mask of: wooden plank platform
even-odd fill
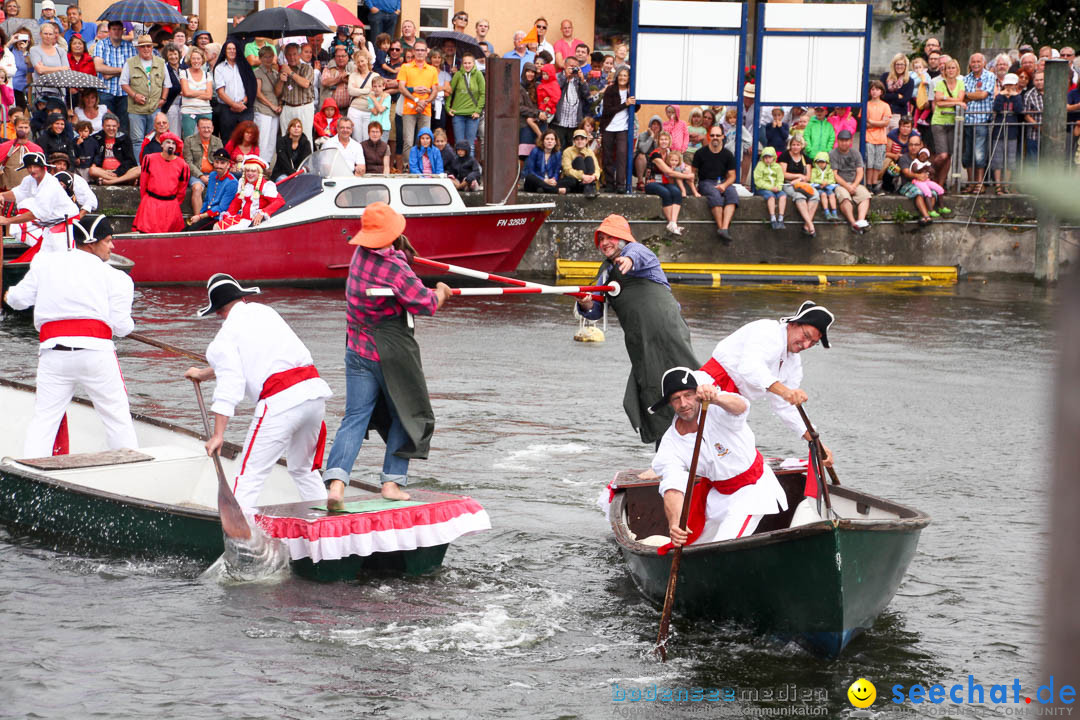
[[[257,507],[256,513],[260,515],[287,518],[294,518],[311,521],[330,516],[337,517],[350,513],[332,512],[317,508],[321,505],[325,505],[325,501],[313,500]],[[381,511],[412,507],[418,504],[427,504],[454,500],[458,500],[462,497],[421,489],[405,488],[410,495],[410,501],[386,508]],[[350,485],[344,499],[345,504],[360,503],[381,499],[381,493],[360,490]]]
[[[152,461],[155,457],[130,449],[121,449],[92,453],[82,453],[16,460],[21,464],[40,470],[61,470],[76,469]]]
[[[954,266],[912,266],[859,264],[855,265],[740,264],[728,263],[665,263],[661,266],[671,282],[719,287],[733,283],[808,283],[824,285],[857,282],[917,282],[937,284],[952,284],[958,281],[959,269]],[[600,262],[556,259],[556,274],[558,283],[579,284],[591,281],[599,270]]]

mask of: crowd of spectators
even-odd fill
[[[735,107],[667,107],[639,129],[630,84],[629,48],[622,43],[603,53],[576,37],[572,19],[561,20],[556,31],[543,16],[512,36],[502,50],[487,36],[491,24],[459,10],[452,17],[452,29],[475,36],[480,53],[449,40],[424,40],[413,20],[401,17],[399,0],[369,0],[369,28],[340,26],[333,35],[218,42],[192,15],[183,28],[89,21],[74,4],[59,17],[51,0],[44,0],[40,19],[21,18],[18,0],[6,0],[0,28],[0,101],[13,112],[2,127],[3,188],[18,184],[21,155],[33,148],[66,156],[70,168],[88,182],[106,185],[139,183],[146,155],[162,152],[161,137],[172,134],[175,155],[182,159],[197,216],[227,184],[212,180],[224,153],[236,178],[258,166],[270,182],[294,174],[313,150],[336,149],[355,173],[446,173],[462,191],[479,188],[487,57],[515,58],[520,64],[519,160],[522,188],[533,193],[643,192],[660,198],[669,233],[679,235],[678,215],[684,196],[703,196],[715,219],[719,240],[731,242],[730,225],[741,195],[763,195],[772,227],[781,230],[789,203],[801,219],[803,233],[813,237],[818,206],[827,220],[845,220],[854,232],[865,232],[871,197],[893,191],[912,199],[924,224],[949,211],[941,202],[953,154],[959,148],[971,190],[983,192],[987,183],[1006,193],[1012,169],[1038,156],[1046,57],[1076,58],[1072,48],[1019,48],[988,60],[979,52],[967,59],[966,70],[931,37],[914,57],[897,53],[885,73],[869,82],[865,117],[854,107],[760,107],[754,115],[754,83],[744,85],[742,127]],[[50,74],[67,68],[99,76],[105,90],[48,88],[38,83]],[[1080,99],[1073,71],[1067,104],[1072,137],[1080,136]]]

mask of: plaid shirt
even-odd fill
[[[137,55],[136,49],[131,42],[122,40],[118,47],[113,45],[111,39],[106,38],[95,44],[93,56],[101,59],[104,65],[115,68],[122,69],[125,65],[128,59]],[[107,79],[100,73],[98,76],[106,83],[106,92],[114,95],[123,95],[119,74]]]
[[[362,357],[375,361],[380,360],[374,340],[374,329],[380,322],[405,310],[414,314],[433,315],[437,308],[437,294],[423,285],[411,269],[404,254],[390,246],[379,250],[357,247],[351,260],[346,288],[347,310],[347,347]],[[368,288],[389,287],[394,290],[394,297],[369,297],[364,293]]]
[[[1042,113],[1044,109],[1044,94],[1033,87],[1027,93],[1024,102],[1024,115],[1032,115],[1037,125],[1028,125],[1027,134],[1028,139],[1037,141],[1040,137],[1040,128],[1042,120]]]
[[[987,97],[981,100],[968,100],[964,118],[965,123],[984,123],[989,122],[993,107],[993,102],[996,90],[996,76],[988,70],[984,69],[980,76],[976,77],[972,72],[963,77],[965,93],[980,91],[988,93]]]

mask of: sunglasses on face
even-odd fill
[[[536,25],[536,28],[545,30],[549,28],[548,27],[547,25]]]

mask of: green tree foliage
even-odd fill
[[[1080,43],[1080,0],[1008,0],[997,2],[976,2],[969,0],[892,0],[893,11],[909,16],[904,25],[905,33],[919,45],[922,39],[933,30],[967,22],[976,15],[986,27],[996,32],[1012,27],[1019,33],[1020,41],[1029,43],[1036,47],[1046,44],[1057,48],[1067,45],[1075,47]]]

